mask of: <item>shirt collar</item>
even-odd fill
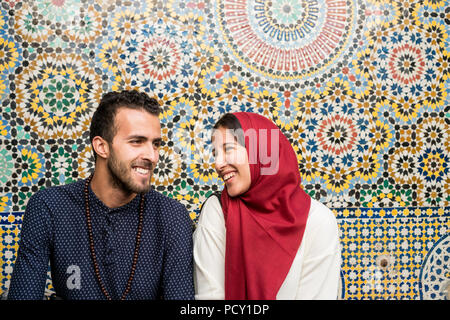
[[[96,195],[91,188],[90,184],[89,187],[89,199],[91,207],[91,209],[93,204],[96,208],[99,208],[102,213],[114,214],[123,213],[127,213],[134,212],[138,215],[138,211],[140,199],[141,195],[139,194],[132,199],[131,201],[119,207],[114,208],[110,208],[105,205]],[[95,212],[97,210],[94,210],[94,214]]]

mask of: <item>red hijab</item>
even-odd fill
[[[243,112],[233,113],[239,121],[245,134],[249,128],[256,134],[256,139],[250,139],[246,136],[245,143],[250,165],[251,183],[249,190],[243,194],[232,198],[224,188],[221,197],[226,227],[225,275],[225,299],[238,300],[274,300],[281,286],[289,271],[300,245],[306,225],[311,199],[300,187],[301,179],[299,174],[297,158],[295,153],[287,138],[282,134],[278,127],[266,118],[257,114]],[[275,165],[268,162],[266,155],[270,157],[273,147],[275,154],[277,142],[280,156],[274,157],[278,165],[278,171],[273,174],[267,174],[267,169]],[[249,147],[253,140],[253,148]],[[266,151],[264,145],[268,147]]]

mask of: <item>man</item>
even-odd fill
[[[159,117],[160,108],[156,100],[136,91],[110,92],[104,96],[92,118],[90,136],[95,158],[95,171],[91,177],[68,185],[55,187],[40,191],[31,197],[25,212],[18,255],[13,272],[8,295],[8,299],[43,299],[49,260],[50,261],[52,281],[57,296],[63,299],[193,299],[194,295],[192,269],[192,224],[185,207],[151,189],[151,179],[153,170],[158,161],[161,132]]]

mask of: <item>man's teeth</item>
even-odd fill
[[[232,177],[236,175],[235,174],[234,172],[230,173],[229,173],[223,176],[223,180],[226,181]]]
[[[143,174],[147,174],[149,171],[149,169],[141,168],[139,167],[135,167],[134,170],[139,173]]]

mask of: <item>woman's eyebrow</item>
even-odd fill
[[[225,142],[227,143],[223,143],[221,147],[224,148],[226,148],[228,146],[235,146],[236,143],[235,142],[231,143],[232,142]],[[212,147],[212,150],[211,150],[213,154],[215,154],[216,148],[214,147]]]
[[[227,142],[228,143],[224,143],[222,146],[222,147],[233,146],[235,145],[235,143]]]

